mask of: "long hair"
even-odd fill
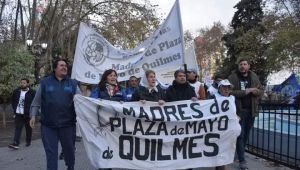
[[[117,76],[117,72],[115,70],[111,69],[108,70],[106,70],[103,75],[102,74],[101,80],[98,85],[99,89],[101,90],[105,90],[106,88],[107,79],[108,75],[109,75],[114,72]],[[117,83],[118,85],[118,82]]]

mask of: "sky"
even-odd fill
[[[241,0],[179,0],[180,4],[183,29],[183,31],[188,30],[195,34],[197,30],[208,26],[212,26],[214,22],[220,21],[224,25],[227,27],[231,20],[236,9],[232,7]],[[154,4],[158,5],[157,9],[158,13],[162,13],[164,18],[166,17],[175,1],[176,0],[149,0]]]

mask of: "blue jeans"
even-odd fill
[[[64,157],[65,163],[68,168],[68,170],[72,170],[74,169],[75,159],[75,143],[76,129],[75,125],[70,127],[56,128],[52,128],[42,125],[41,126],[41,132],[42,140],[46,154],[47,164],[47,170],[57,170],[58,168],[58,142],[60,141],[64,155]]]
[[[239,123],[240,123],[241,129],[241,133],[239,137],[237,138],[236,149],[237,155],[239,162],[244,162],[245,160],[245,147],[249,137],[251,128],[252,128],[254,123],[255,117],[253,117],[250,111],[241,111],[240,114],[240,119],[241,119]]]

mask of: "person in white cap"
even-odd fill
[[[221,97],[228,97],[232,98],[233,101],[235,101],[235,97],[234,96],[230,94],[232,90],[233,86],[229,81],[228,79],[223,79],[225,80],[221,80],[218,84],[218,92],[214,94],[215,99],[216,98]],[[226,165],[222,165],[224,166],[220,166],[216,167],[216,170],[226,170]]]
[[[223,79],[225,80],[221,80],[218,84],[218,93],[215,94],[215,97],[223,96],[226,97],[231,97],[229,96],[235,97],[230,94],[232,90],[233,86],[229,81],[228,79]]]
[[[208,87],[206,96],[208,96],[205,98],[210,99],[214,98],[216,93],[218,93],[218,85],[221,80],[225,79],[225,75],[224,75],[221,73],[215,73],[213,77],[213,81],[212,85],[211,85]]]

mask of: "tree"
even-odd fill
[[[291,21],[299,25],[300,21],[300,4],[298,0],[265,0],[266,2],[267,3],[274,8],[269,8],[265,10],[270,13],[270,12],[281,18],[289,18],[293,20]]]
[[[32,40],[34,35],[35,28],[36,18],[36,10],[30,10],[29,8],[28,12],[30,17],[29,23],[28,26],[29,24],[28,28],[30,28],[29,38]],[[38,0],[33,0],[32,5],[32,9],[36,9],[37,3],[36,1]],[[28,0],[28,5],[30,8],[30,4]]]
[[[266,26],[268,29],[268,35],[270,44],[268,49],[266,51],[266,55],[268,59],[274,61],[273,64],[276,67],[272,68],[275,70],[279,70],[283,68],[288,68],[292,71],[294,71],[297,64],[300,63],[300,29],[299,25],[295,25],[291,22],[290,18],[287,18],[279,21],[276,16],[272,16],[268,15],[270,16],[265,17],[265,22]]]
[[[283,68],[288,69],[295,71],[298,63],[300,63],[300,17],[300,5],[298,1],[292,0],[267,0],[268,3],[272,3],[274,7],[266,10],[267,13],[263,19],[263,23],[267,30],[267,41],[270,42],[269,48],[266,51],[266,55],[270,61],[274,61],[272,63],[274,70],[279,70]]]
[[[54,57],[62,56],[72,62],[75,50],[75,47],[79,23],[83,21],[100,32],[106,39],[116,46],[120,46],[123,48],[133,48],[139,43],[147,38],[150,34],[159,24],[159,19],[155,15],[154,7],[149,4],[148,0],[144,0],[136,3],[131,0],[92,1],[74,0],[71,2],[67,0],[62,1],[56,0],[48,4],[44,12],[43,12],[41,21],[37,23],[37,28],[34,37],[34,41],[45,40],[48,45],[48,49],[46,55],[40,60],[38,65],[39,69],[46,66],[46,70],[51,70],[51,64]]]
[[[9,30],[13,32],[9,34],[0,34],[4,40],[11,40],[11,36],[16,41],[24,40],[25,36],[33,40],[33,44],[42,43],[48,43],[46,54],[39,57],[36,65],[38,72],[45,70],[46,74],[50,72],[53,59],[57,57],[62,57],[67,59],[72,63],[75,50],[76,40],[80,22],[84,22],[93,27],[105,37],[109,41],[113,44],[125,48],[130,48],[134,47],[139,43],[147,38],[150,34],[159,24],[159,20],[156,16],[154,6],[147,0],[138,1],[128,0],[101,0],[97,1],[91,0],[61,0],[41,1],[33,0],[28,2],[26,7],[23,1],[19,0],[14,2],[12,1],[7,2],[5,6],[6,10],[11,11],[11,17],[5,16],[11,21],[1,25],[4,31]],[[22,16],[29,16],[28,19],[24,18],[26,22],[23,27]]]
[[[232,70],[236,69],[237,67],[236,63],[240,57],[248,57],[252,61],[251,65],[252,69],[257,73],[262,83],[266,83],[266,78],[270,71],[267,66],[267,59],[264,54],[269,44],[265,40],[265,36],[266,28],[262,25],[263,11],[263,4],[262,0],[242,0],[235,5],[236,11],[231,22],[231,29],[232,29],[229,33],[225,34],[223,38],[225,42],[227,49],[227,57],[224,59],[223,64],[224,67],[219,70],[227,75],[230,74]]]
[[[11,98],[12,91],[19,85],[19,82],[21,78],[27,78],[31,80],[32,83],[33,77],[34,59],[32,55],[24,48],[24,45],[16,42],[11,42],[7,43],[1,43],[0,46],[0,99],[0,103],[3,107],[4,112],[8,103],[10,102]],[[5,118],[6,119],[5,113],[3,113],[3,125],[5,126],[6,124]]]
[[[220,61],[224,59],[225,53],[225,48],[224,43],[222,40],[222,38],[225,32],[225,29],[223,25],[219,22],[214,22],[212,27],[201,28],[198,32],[198,36],[195,40],[196,47],[196,51],[197,59],[201,69],[201,73],[200,77],[203,75],[210,75],[214,73],[218,67],[222,67]]]
[[[192,42],[193,42],[194,38],[192,34],[189,30],[185,30],[187,31],[184,31],[184,37],[185,43],[186,45]]]
[[[2,21],[2,16],[4,9],[4,8],[6,4],[6,0],[1,0],[1,4],[0,13],[0,24]]]

